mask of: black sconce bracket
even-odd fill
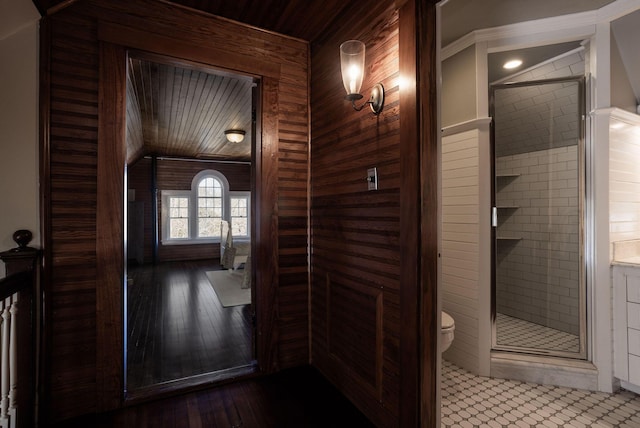
[[[355,111],[360,111],[368,104],[375,115],[377,115],[382,111],[384,104],[384,88],[381,83],[377,83],[372,89],[371,95],[369,100],[359,106],[356,106],[356,101],[361,99],[364,97],[360,94],[350,94],[346,96],[346,100],[351,101],[353,107]]]

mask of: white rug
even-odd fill
[[[207,271],[206,274],[223,306],[228,307],[242,305],[246,305],[251,303],[251,288],[241,288],[243,276],[243,270],[221,270],[219,271]]]

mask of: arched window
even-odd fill
[[[238,225],[237,229],[242,229],[247,237],[246,230],[248,228],[248,204],[245,210],[231,207],[243,204],[243,200],[247,205],[249,198],[245,197],[244,192],[233,192],[243,194],[239,196],[230,196],[228,181],[225,176],[216,170],[203,170],[194,176],[190,191],[163,190],[162,195],[163,243],[189,243],[219,241],[221,232],[221,220],[228,220],[232,225],[236,216],[241,217],[235,221]],[[247,225],[244,229],[241,224]],[[243,236],[242,232],[239,236]]]
[[[215,237],[219,237],[221,232],[220,224],[223,217],[223,187],[221,182],[217,178],[210,176],[206,176],[199,181],[197,188],[197,238]]]

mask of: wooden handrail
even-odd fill
[[[4,300],[14,294],[19,292],[28,290],[32,288],[34,284],[34,276],[33,271],[29,270],[30,271],[24,271],[12,274],[4,278],[0,279],[0,300]]]

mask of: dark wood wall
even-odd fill
[[[74,3],[46,17],[42,25],[41,60],[43,207],[43,230],[45,255],[46,327],[45,415],[50,420],[60,420],[81,414],[107,410],[122,405],[123,390],[122,339],[122,216],[125,127],[126,54],[128,47],[244,73],[260,78],[261,101],[258,116],[260,135],[255,162],[256,224],[256,259],[258,334],[258,356],[261,369],[266,372],[308,363],[307,169],[308,165],[308,44],[163,2],[114,0],[108,2],[88,0]]]
[[[417,89],[420,51],[416,40],[419,28],[423,31],[425,12],[412,1],[398,2],[389,0],[370,3],[368,7],[349,11],[333,24],[324,37],[312,43],[311,103],[312,107],[311,172],[311,291],[312,363],[346,394],[379,427],[434,426],[435,388],[421,390],[421,363],[425,362],[425,382],[434,383],[436,336],[421,327],[422,313],[421,241],[425,232],[420,226],[421,194],[420,162],[422,147],[436,148],[436,139],[422,139],[419,120],[421,91],[427,93],[435,107],[434,81],[425,81],[423,89]],[[345,93],[340,76],[339,45],[349,39],[362,40],[366,46],[365,76],[361,93],[367,99],[374,84],[381,81],[385,89],[384,110],[376,117],[368,107],[357,113],[344,98]],[[378,173],[378,190],[367,191],[367,169],[374,167]],[[435,279],[436,255],[432,244],[426,265]],[[428,311],[435,309],[435,281],[429,284]],[[435,213],[435,193],[430,191],[427,209]],[[422,356],[422,338],[429,344],[431,355]],[[425,224],[431,232],[436,230],[434,214]],[[426,166],[436,171],[436,158],[431,158]],[[426,403],[421,416],[419,401],[424,398]],[[429,117],[435,117],[435,109],[427,109]],[[433,56],[424,63],[432,65]]]
[[[251,165],[247,163],[224,163],[207,161],[187,160],[157,159],[156,187],[159,191],[166,190],[191,190],[192,181],[195,175],[204,170],[215,170],[223,174],[228,181],[230,191],[251,191]],[[153,257],[154,233],[152,218],[152,160],[148,158],[143,158],[127,168],[128,188],[135,190],[135,201],[143,203],[145,213],[144,218],[144,257],[145,263],[151,262]],[[164,246],[160,243],[158,250],[158,262],[181,260],[196,260],[206,258],[219,258],[220,254],[219,244],[172,245]],[[158,204],[158,214],[161,210],[161,200]]]

